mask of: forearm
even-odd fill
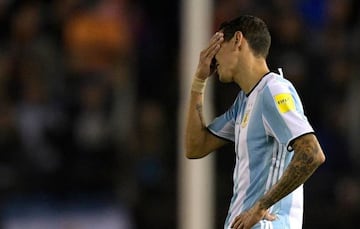
[[[293,146],[295,152],[292,160],[280,179],[277,184],[276,184],[259,200],[259,204],[262,209],[267,209],[287,195],[293,191],[307,180],[322,163],[324,162],[325,158],[320,146],[316,139],[314,135],[309,134],[296,141]]]
[[[206,133],[206,125],[204,120],[203,111],[203,94],[198,92],[191,91],[190,102],[188,110],[188,113],[186,129],[186,145],[187,157],[194,158],[203,156],[201,150],[201,146],[204,140]]]

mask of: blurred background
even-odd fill
[[[180,15],[181,1],[153,0],[0,0],[0,228],[5,229],[94,229],[177,228],[177,194],[178,123],[179,81]],[[282,67],[285,75],[293,82],[303,100],[305,112],[314,128],[327,156],[327,161],[305,185],[305,206],[304,229],[310,229],[355,227],[360,210],[360,2],[355,0],[214,0],[213,33],[221,22],[245,13],[257,15],[267,23],[273,38],[268,61],[272,70]],[[232,193],[233,146],[229,145],[217,152],[215,195],[215,228],[222,228]],[[215,112],[218,116],[231,105],[239,89],[234,85],[214,84]]]

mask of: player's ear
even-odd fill
[[[242,43],[243,39],[243,35],[241,31],[236,31],[234,35],[235,43],[234,42],[235,46],[240,47]]]

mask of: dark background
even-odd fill
[[[177,121],[179,74],[180,1],[110,0],[58,0],[40,1],[0,0],[0,194],[1,228],[28,228],[31,221],[35,228],[87,228],[94,217],[105,217],[105,222],[114,222],[114,228],[176,228],[177,194]],[[303,101],[305,112],[314,128],[328,160],[305,185],[305,209],[304,228],[310,229],[354,227],[360,204],[359,166],[360,162],[360,66],[360,33],[359,2],[354,0],[303,0],[281,1],[219,0],[214,2],[214,33],[221,22],[245,13],[261,16],[268,25],[273,38],[268,61],[273,72],[282,67],[286,77],[293,82]],[[232,191],[233,146],[229,145],[219,151],[216,160],[216,228],[221,228],[225,218]],[[218,116],[228,108],[239,90],[234,84],[224,85],[217,82],[215,88],[215,105]]]

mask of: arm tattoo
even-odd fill
[[[267,209],[294,190],[299,186],[305,182],[316,169],[320,165],[316,159],[316,154],[321,153],[321,150],[317,142],[308,136],[304,136],[295,141],[293,147],[295,151],[294,156],[288,167],[285,171],[279,182],[270,189],[268,193],[260,199],[260,205],[265,209]]]
[[[202,126],[205,126],[205,123],[203,117],[203,105],[201,103],[197,103],[196,105],[196,109],[199,116],[199,118],[201,122]]]

